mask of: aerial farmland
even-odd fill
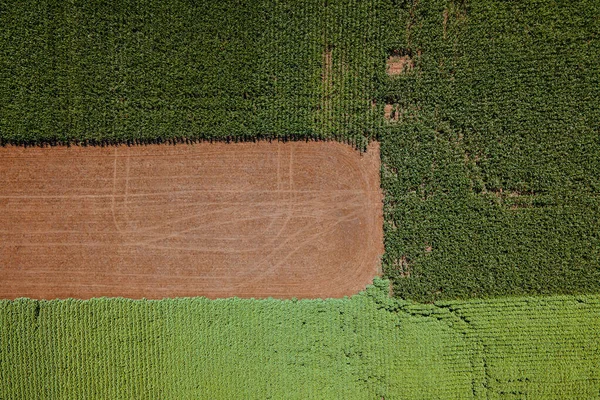
[[[9,0],[0,2],[0,399],[600,399],[600,1],[398,0],[104,1]]]

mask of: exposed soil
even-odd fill
[[[394,263],[395,270],[396,269],[399,273],[400,277],[406,278],[410,277],[411,273],[411,268],[407,257],[405,256],[401,256],[401,258]]]
[[[392,76],[399,75],[406,73],[413,70],[414,66],[414,62],[409,55],[404,55],[400,56],[390,56],[387,61],[386,66],[387,73]]]
[[[332,79],[333,60],[332,57],[332,50],[329,48],[323,52],[323,58],[322,62],[323,68],[322,78],[323,84],[329,87],[332,85],[331,79]]]
[[[0,298],[84,298],[112,296],[156,298],[190,296],[227,297],[328,298],[353,294],[365,288],[379,272],[383,244],[379,146],[374,142],[363,155],[346,145],[334,142],[261,142],[234,144],[159,145],[136,147],[108,147],[0,148]]]
[[[333,82],[333,64],[332,51],[329,47],[323,51],[322,64],[322,86],[321,109],[323,116],[324,122],[329,121],[332,110]]]
[[[449,16],[449,12],[448,8],[445,8],[443,12],[443,34],[444,38],[446,38],[447,32],[447,27]]]
[[[388,121],[395,121],[398,119],[396,113],[394,113],[394,106],[391,104],[386,104],[384,108],[384,118]]]

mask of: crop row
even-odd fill
[[[5,399],[32,398],[42,394],[47,398],[258,398],[315,399],[484,398],[504,397],[510,393],[529,398],[591,398],[596,396],[600,374],[599,365],[600,296],[565,296],[443,302],[437,305],[412,303],[387,297],[387,281],[376,280],[374,286],[351,298],[336,300],[304,300],[298,301],[225,299],[212,301],[203,298],[148,301],[113,299],[37,301],[33,300],[0,301],[0,397]]]
[[[401,49],[412,56],[412,70],[389,78],[379,94],[395,113],[381,137],[382,183],[385,193],[385,272],[394,281],[395,295],[425,301],[441,299],[535,294],[599,293],[600,289],[600,73],[597,62],[600,57],[600,42],[597,37],[600,4],[596,1],[554,2],[456,1],[436,0],[405,3],[400,12],[389,16],[385,47]]]

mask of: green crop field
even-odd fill
[[[43,143],[82,143],[95,144],[203,140],[255,140],[260,138],[302,139],[335,138],[361,145],[373,134],[373,125],[380,119],[370,105],[375,86],[373,77],[375,60],[384,61],[381,44],[380,4],[355,0],[334,1],[325,6],[323,1],[214,1],[197,4],[187,1],[78,1],[35,0],[31,1],[3,1],[0,5],[0,143],[30,144]],[[332,58],[336,61],[325,67],[324,60]]]
[[[393,297],[388,297],[386,280],[349,299],[286,301],[194,298],[148,301],[109,299],[50,301],[0,301],[0,399],[63,398],[357,399],[600,398],[600,41],[600,2],[596,0],[291,0],[213,1],[198,3],[187,0],[102,1],[0,0],[0,144],[35,145],[77,144],[94,145],[220,140],[340,140],[364,149],[369,139],[381,141],[385,247],[383,274],[392,281]],[[385,72],[389,55],[406,57],[407,68],[393,77]]]
[[[596,398],[600,393],[600,296],[497,299],[446,302],[433,305],[421,305],[387,297],[387,281],[376,281],[376,285],[350,299],[289,301],[227,299],[212,301],[203,298],[148,301],[113,299],[50,301],[21,300],[0,302],[0,398],[119,398],[304,399],[382,399],[555,398]]]
[[[488,0],[470,2],[422,1],[385,20],[394,22],[388,34],[390,48],[420,49],[412,73],[390,79],[379,96],[398,107],[398,120],[382,135],[383,185],[386,191],[386,272],[395,282],[395,295],[421,300],[531,294],[596,293],[600,290],[600,65],[600,1],[496,1]]]

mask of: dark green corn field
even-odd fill
[[[0,142],[19,144],[73,143],[92,144],[145,143],[172,141],[286,139],[336,139],[364,145],[378,119],[370,106],[370,94],[375,91],[374,70],[386,59],[381,49],[382,6],[369,1],[340,1],[325,3],[321,1],[264,1],[146,1],[52,1],[2,2],[0,44],[2,55],[0,98]],[[336,60],[324,69],[324,59]]]
[[[382,270],[391,283],[377,279],[366,291],[347,299],[310,300],[170,299],[156,301],[113,299],[46,301],[0,301],[0,398],[271,398],[275,399],[532,398],[600,398],[600,130],[600,1],[401,0],[213,1],[0,1],[0,145],[139,145],[165,142],[285,140],[339,140],[363,150],[371,139],[381,142],[385,251]],[[392,77],[385,68],[389,56],[402,57],[407,67]]]
[[[600,3],[596,1],[489,1],[455,2],[440,1],[415,3],[394,20],[389,47],[419,51],[412,74],[391,79],[381,90],[380,97],[397,106],[397,120],[382,135],[382,178],[385,194],[386,273],[394,280],[396,296],[425,300],[512,295],[597,292],[600,287],[600,66]]]

